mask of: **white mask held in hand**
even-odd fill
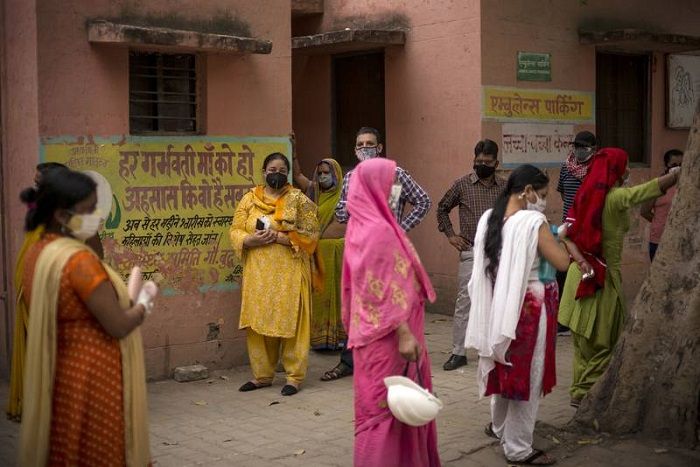
[[[546,207],[546,199],[544,198],[540,198],[538,194],[536,192],[535,194],[537,199],[535,203],[531,203],[530,201],[527,201],[527,210],[532,210],[537,211],[542,213],[545,211]]]
[[[97,209],[93,213],[87,214],[73,214],[66,226],[70,231],[73,237],[79,240],[84,241],[96,235],[103,220],[101,214]]]
[[[402,190],[402,185],[398,183],[394,183],[391,188],[391,189],[388,201],[389,206],[392,211],[395,211],[398,207],[401,194]]]
[[[158,288],[154,281],[146,281],[143,285],[136,302],[137,305],[140,304],[144,306],[147,316],[151,313],[154,307],[154,300],[158,293]]]
[[[128,293],[132,303],[136,303],[139,294],[141,290],[143,285],[142,272],[140,266],[136,266],[132,268],[128,281]]]

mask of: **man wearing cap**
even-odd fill
[[[565,221],[567,214],[573,203],[576,194],[583,180],[587,173],[594,155],[597,149],[597,143],[595,135],[588,131],[582,131],[577,134],[572,145],[572,149],[567,158],[562,165],[557,189],[561,194],[564,205],[563,210],[563,221]]]
[[[595,135],[588,131],[582,131],[576,134],[571,150],[567,158],[562,165],[557,190],[561,195],[563,202],[563,209],[562,222],[565,222],[569,211],[574,201],[576,194],[588,172],[590,166],[597,149],[597,141]],[[558,271],[556,275],[559,288],[560,296],[562,292],[567,273]],[[569,329],[559,324],[558,331],[559,335],[569,335]]]

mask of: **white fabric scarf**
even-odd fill
[[[504,224],[502,230],[502,249],[495,284],[488,277],[486,271],[489,261],[485,254],[484,249],[488,220],[493,210],[487,210],[480,219],[475,237],[473,271],[468,287],[471,305],[464,347],[477,349],[479,357],[477,376],[480,396],[484,396],[489,372],[495,367],[495,362],[510,365],[505,356],[511,342],[514,338],[528,284],[529,275],[538,254],[538,230],[546,218],[542,213],[530,210],[521,210],[512,215]]]

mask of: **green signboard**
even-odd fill
[[[517,52],[517,80],[522,81],[551,81],[551,54],[545,53]]]

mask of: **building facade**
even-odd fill
[[[2,127],[1,264],[0,374],[7,374],[13,316],[12,270],[21,241],[25,207],[18,202],[19,191],[32,183],[35,165],[42,160],[61,161],[76,169],[98,171],[110,181],[114,197],[103,240],[109,261],[125,274],[136,263],[162,283],[165,294],[144,327],[148,375],[153,378],[168,377],[174,367],[199,362],[214,368],[246,363],[245,334],[238,330],[240,267],[234,263],[226,231],[236,203],[248,187],[261,182],[261,161],[269,151],[291,152],[288,134],[295,131],[301,165],[308,173],[319,159],[334,155],[346,169],[353,165],[354,133],[361,126],[375,126],[385,134],[388,155],[413,174],[437,202],[455,179],[471,170],[474,143],[485,137],[498,141],[505,169],[527,161],[546,167],[555,188],[559,166],[576,131],[594,130],[604,145],[619,145],[630,151],[635,182],[660,174],[664,150],[684,147],[688,134],[680,102],[700,95],[700,72],[691,51],[700,49],[699,6],[691,0],[646,3],[642,9],[633,1],[522,1],[488,0],[413,2],[317,0],[106,2],[102,1],[3,0],[1,14],[3,33],[0,55]],[[432,310],[451,314],[456,287],[457,255],[437,228],[434,210],[411,235],[440,295]],[[632,294],[647,272],[646,223],[635,216],[624,260],[625,285]],[[552,189],[547,213],[555,223],[561,216],[561,200]],[[685,85],[679,66],[691,77]]]

